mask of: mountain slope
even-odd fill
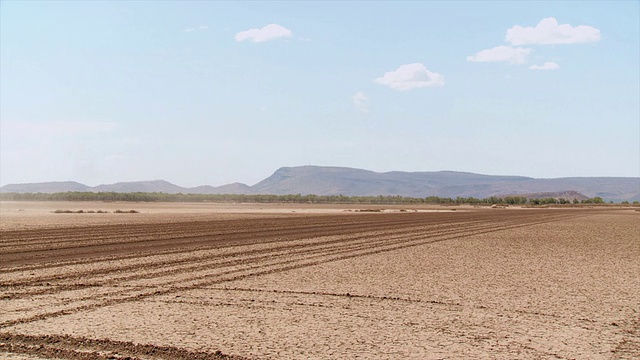
[[[539,179],[519,176],[497,176],[448,171],[430,172],[394,172],[380,173],[358,169],[334,167],[303,166],[279,168],[273,175],[253,186],[252,190],[256,193],[269,194],[298,194],[367,196],[386,195],[395,195],[415,197],[437,196],[444,197],[470,197],[483,198],[493,196],[503,196],[507,194],[525,194],[549,192],[562,192],[575,191],[590,197],[599,196],[608,200],[638,200],[640,189],[640,178],[617,178],[611,177]]]
[[[300,167],[284,167],[277,170],[273,175],[253,186],[252,190],[257,193],[282,194],[351,195],[359,196],[378,195],[423,196],[466,193],[471,188],[482,189],[486,183],[516,182],[525,181],[531,178],[512,176],[493,176],[451,171],[429,172],[401,172],[397,171],[382,173],[359,169],[335,167],[304,166]],[[474,189],[473,194],[479,192]]]
[[[77,182],[69,181],[63,182],[44,182],[38,183],[16,184],[9,184],[1,187],[0,190],[2,192],[33,193],[50,193],[74,191],[91,191],[92,188],[86,185]]]
[[[217,187],[206,185],[196,187],[187,189],[189,193],[200,194],[241,194],[239,195],[251,194],[253,193],[252,189],[248,185],[236,182],[231,184],[224,185]]]
[[[173,184],[163,180],[155,180],[153,181],[123,182],[106,185],[99,185],[91,189],[91,191],[102,192],[153,192],[176,193],[185,193],[187,189]]]
[[[469,197],[484,198],[492,196],[518,195],[542,193],[563,193],[574,191],[589,197],[601,197],[607,201],[640,200],[640,178],[604,177],[585,177],[542,179],[518,176],[498,176],[449,171],[427,172],[403,172],[397,171],[382,173],[367,170],[339,167],[303,166],[280,168],[267,178],[252,186],[236,183],[216,187],[207,185],[190,188],[181,187],[162,180],[120,183],[91,187],[73,182],[63,182],[28,184],[12,184],[1,187],[0,192],[60,192],[71,191],[134,192],[193,193],[202,194],[300,194],[362,196],[393,195],[412,197],[438,196],[443,197]]]

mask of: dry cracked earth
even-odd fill
[[[5,204],[0,225],[0,358],[21,359],[353,359],[640,359],[640,212],[630,209],[462,209],[444,212],[423,211],[366,213],[350,211],[300,211],[213,213],[194,212],[139,214],[42,214],[48,221],[36,221],[38,216],[13,217]]]

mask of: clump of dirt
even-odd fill
[[[226,355],[219,351],[212,353],[192,351],[170,346],[160,346],[102,339],[91,339],[84,337],[74,337],[66,335],[31,335],[4,333],[0,333],[0,351],[58,358],[75,359],[148,359],[204,360],[215,359],[242,360],[247,358],[230,355]]]

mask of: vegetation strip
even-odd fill
[[[601,204],[605,202],[600,196],[584,200],[557,198],[528,198],[524,196],[492,196],[487,198],[461,197],[452,198],[448,197],[429,196],[424,198],[408,197],[390,195],[368,196],[320,195],[307,195],[295,194],[279,195],[263,194],[253,195],[231,194],[185,194],[181,193],[173,194],[157,192],[129,192],[125,193],[117,192],[70,192],[48,193],[24,193],[6,192],[0,194],[0,201],[96,201],[147,202],[207,202],[230,203],[299,203],[322,204],[470,204],[474,205],[481,204],[487,205],[498,204],[533,204],[537,205],[552,204]]]

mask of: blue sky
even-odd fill
[[[640,176],[640,2],[243,2],[97,1],[73,2],[1,1],[0,10],[0,184],[70,180],[92,185],[122,181],[164,179],[183,186],[242,182],[252,185],[282,166],[317,165],[357,167],[377,171],[428,171],[451,170],[500,175],[522,175],[540,178],[579,176]]]

